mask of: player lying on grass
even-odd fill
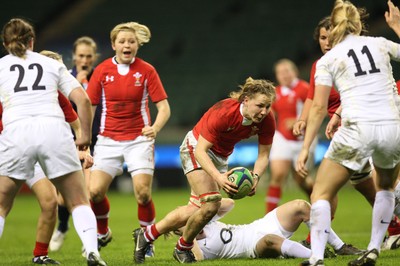
[[[309,228],[309,220],[311,207],[309,203],[303,200],[293,200],[278,207],[260,219],[255,220],[251,223],[242,225],[231,225],[223,223],[217,220],[233,209],[234,203],[233,199],[223,198],[221,203],[221,207],[215,217],[204,228],[196,238],[197,243],[193,250],[196,260],[211,259],[234,258],[275,258],[282,256],[285,258],[306,258],[311,255],[311,250],[299,243],[289,239],[298,228],[301,223],[305,223]],[[345,243],[331,230],[329,242],[335,250],[339,250]],[[327,249],[325,253],[325,257],[335,257],[334,253]],[[174,233],[179,234],[180,230]]]

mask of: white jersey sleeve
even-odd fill
[[[58,98],[58,89],[68,97],[72,90],[80,86],[79,82],[70,74],[64,65],[55,60],[31,51],[27,51],[25,58],[20,58],[12,55],[8,55],[0,59],[0,96],[4,110],[3,115],[3,122],[4,126],[12,122],[19,120],[38,116],[49,117],[55,117],[65,120],[64,115],[59,105]]]
[[[334,86],[339,91],[343,110],[342,115],[342,120],[352,123],[362,122],[363,123],[391,123],[400,121],[399,103],[399,99],[395,82],[392,72],[391,59],[400,60],[400,45],[382,38],[349,35],[318,61],[316,69],[315,80],[316,85]]]

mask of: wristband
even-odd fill
[[[334,114],[337,115],[341,120],[341,115],[335,112]]]

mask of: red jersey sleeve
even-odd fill
[[[399,96],[400,94],[400,81],[399,79],[396,83],[396,84],[398,91]]]
[[[98,65],[95,69],[90,79],[87,90],[86,91],[92,103],[92,105],[97,105],[99,104],[101,100],[102,90],[101,80],[102,70],[102,65]]]
[[[148,86],[149,96],[152,102],[156,103],[167,98],[167,95],[158,74],[154,68],[153,67],[149,75],[149,79]]]
[[[59,91],[58,92],[58,98],[61,109],[63,110],[66,122],[70,123],[78,119],[78,115],[77,114],[73,108],[70,101]]]
[[[310,74],[309,89],[308,91],[307,98],[313,100],[314,96],[315,86],[315,78],[316,65],[317,61],[315,61],[312,66]]]

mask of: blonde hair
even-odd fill
[[[63,63],[62,56],[58,53],[52,51],[46,50],[42,50],[40,53],[40,54],[48,57],[58,61],[58,62]]]
[[[240,102],[242,102],[246,96],[250,98],[251,99],[257,94],[262,94],[267,96],[271,101],[272,102],[274,101],[276,96],[275,87],[272,82],[266,80],[260,79],[254,79],[250,77],[246,79],[246,81],[244,85],[239,86],[240,90],[231,92],[229,95],[230,98],[236,99]]]
[[[83,44],[84,44],[91,47],[92,48],[95,55],[97,54],[97,45],[95,41],[90,37],[86,36],[83,36],[77,39],[76,39],[73,45],[73,51],[74,55],[76,51],[78,45]]]
[[[145,43],[149,42],[151,37],[151,33],[148,27],[144,25],[140,24],[136,22],[128,22],[124,23],[121,23],[114,27],[110,33],[111,44],[112,43],[113,45],[115,41],[119,32],[124,31],[130,31],[134,33],[140,46],[141,46]]]
[[[356,8],[351,2],[347,1],[340,0],[336,0],[334,7],[331,14],[331,30],[329,36],[329,42],[333,47],[344,39],[348,34],[360,35],[363,30],[364,26],[362,18],[367,16],[365,9],[361,8]]]
[[[25,55],[29,47],[29,43],[35,38],[35,33],[32,25],[28,22],[22,19],[18,18],[12,18],[9,22],[5,24],[2,30],[2,39],[5,47],[7,51],[13,55],[23,58]]]
[[[274,65],[274,71],[276,74],[276,70],[278,66],[284,64],[288,64],[292,69],[295,73],[296,77],[297,76],[299,75],[299,71],[296,65],[292,60],[285,58],[278,60]]]

